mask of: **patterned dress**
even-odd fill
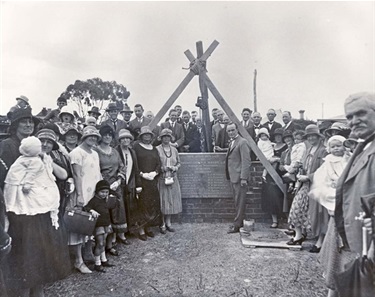
[[[159,180],[158,186],[160,194],[161,212],[165,215],[177,214],[182,212],[182,208],[181,193],[180,187],[176,172],[173,172],[162,170],[162,174]],[[180,167],[180,161],[177,149],[173,147],[170,147],[170,151],[168,152],[164,150],[162,145],[155,147],[158,151],[161,162],[162,169],[168,166],[173,166]],[[174,181],[172,185],[165,185],[165,177],[172,177]]]

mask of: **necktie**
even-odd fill
[[[187,124],[185,124],[185,130],[188,130],[189,125]]]
[[[111,121],[113,122],[114,129],[116,132],[116,125],[117,121]]]

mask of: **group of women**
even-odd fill
[[[73,255],[75,268],[82,273],[92,273],[85,263],[85,251],[91,248],[90,237],[70,232],[65,227],[63,217],[66,208],[83,208],[94,195],[96,182],[106,180],[117,195],[118,201],[116,208],[109,210],[113,231],[106,241],[106,252],[117,256],[116,241],[127,245],[131,243],[124,237],[127,232],[137,235],[139,239],[144,241],[155,235],[149,227],[158,225],[162,234],[175,231],[171,224],[171,216],[182,211],[180,187],[177,177],[180,161],[176,148],[170,145],[173,140],[172,131],[168,129],[162,130],[159,136],[161,144],[155,148],[152,144],[155,136],[149,127],[142,127],[138,140],[134,141],[133,135],[126,129],[121,130],[118,138],[119,144],[116,148],[110,145],[115,135],[111,127],[103,126],[98,130],[90,125],[79,131],[74,127],[64,126],[64,133],[56,124],[47,124],[38,131],[39,120],[31,114],[31,108],[13,112],[10,128],[10,137],[0,143],[0,153],[1,163],[0,168],[1,186],[5,195],[1,191],[0,210],[7,210],[7,216],[1,211],[0,223],[7,217],[9,223],[4,227],[12,241],[10,252],[1,263],[0,276],[0,295],[23,296],[43,296],[43,285],[65,277],[71,272],[69,250]],[[21,155],[19,149],[32,134],[40,141],[41,151],[36,158],[42,159],[45,165],[42,170],[50,179],[50,185],[41,183],[33,188],[42,174],[36,173],[31,192],[26,193],[22,181],[13,203],[23,204],[17,195],[28,195],[31,203],[38,206],[44,203],[38,200],[49,185],[54,189],[57,197],[51,198],[58,206],[58,220],[51,221],[53,209],[44,209],[33,213],[9,211],[9,186],[7,175],[12,171],[11,167]],[[26,164],[25,173],[32,170],[31,162]]]

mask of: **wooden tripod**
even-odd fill
[[[260,150],[257,145],[241,123],[208,76],[206,68],[206,61],[220,43],[218,41],[214,40],[207,50],[203,54],[203,46],[201,41],[196,43],[197,49],[197,57],[196,59],[189,49],[184,52],[184,53],[190,62],[189,72],[154,118],[149,125],[151,129],[154,129],[157,124],[171,107],[193,78],[195,75],[199,75],[200,88],[203,100],[207,100],[208,96],[207,87],[219,104],[226,113],[232,122],[236,123],[240,133],[249,143],[252,150],[266,169],[277,185],[284,194],[286,194],[286,188],[281,178]],[[204,123],[207,142],[210,142],[211,138],[211,133],[209,123],[209,110],[203,110],[203,117],[202,119]]]

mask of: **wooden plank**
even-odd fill
[[[239,120],[224,99],[220,93],[211,81],[206,73],[202,72],[201,75],[205,78],[205,82],[208,88],[215,98],[220,105],[232,121],[237,124],[239,132],[244,138],[248,140],[251,148],[256,155],[259,159],[262,164],[266,169],[275,182],[282,192],[286,195],[286,186],[283,182],[281,178],[264,155],[260,150],[257,145],[252,138],[241,124]]]
[[[210,152],[212,151],[212,131],[210,121],[210,115],[208,99],[208,89],[205,83],[204,79],[205,78],[200,75],[199,76],[199,85],[201,93],[202,100],[204,100],[205,101],[207,105],[207,109],[203,109],[202,112],[202,121],[204,125],[204,135],[205,133],[207,151]],[[203,49],[203,45],[202,41],[198,41],[196,44],[197,56],[198,59],[201,58],[204,52]],[[199,73],[203,71],[207,71],[204,69],[200,68]]]
[[[292,250],[301,250],[303,246],[299,245],[295,245],[291,246],[286,244],[286,241],[261,241],[251,240],[251,238],[245,236],[241,236],[241,241],[243,245],[243,246],[253,248],[257,247],[270,248],[280,248]]]
[[[215,40],[214,40],[210,46],[208,48],[203,54],[200,58],[201,61],[206,61],[209,57],[219,44],[219,42]]]
[[[168,111],[177,99],[182,92],[183,92],[187,85],[188,85],[195,75],[195,73],[194,72],[190,70],[189,72],[183,80],[172,94],[167,101],[155,116],[154,118],[149,125],[152,131],[156,126],[157,124]]]
[[[186,50],[184,53],[187,58],[188,58],[190,62],[193,62],[195,59],[194,55],[192,54],[190,50]]]

